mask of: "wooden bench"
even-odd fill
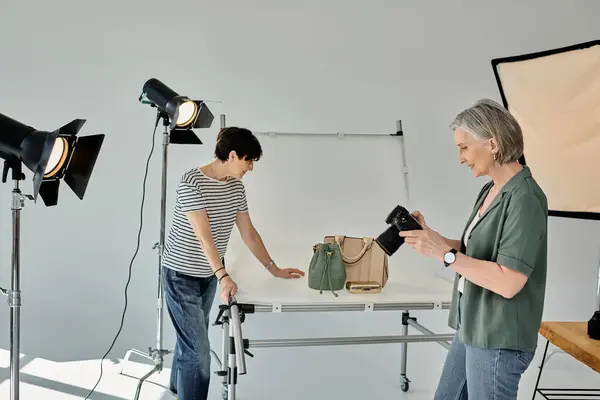
[[[573,357],[593,370],[600,373],[600,340],[591,339],[587,334],[587,322],[569,322],[551,321],[542,323],[539,332],[542,336],[546,338],[546,344],[533,396],[534,400],[538,392],[546,399],[566,399],[570,398],[587,399],[600,399],[600,390],[596,389],[583,389],[571,388],[567,389],[545,388],[539,388],[539,383],[544,365],[549,344],[551,343]]]

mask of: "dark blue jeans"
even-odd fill
[[[208,335],[209,319],[217,285],[216,277],[201,278],[193,277],[165,268],[162,271],[165,300],[170,317],[176,332],[176,343],[173,356],[172,370],[170,380],[170,390],[177,394],[179,400],[206,400],[208,396],[211,368],[211,362],[210,345]]]

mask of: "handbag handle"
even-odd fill
[[[362,238],[363,243],[363,247],[357,255],[353,257],[349,257],[344,254],[342,250],[342,246],[345,236],[341,235],[335,235],[334,239],[336,243],[340,246],[340,252],[345,263],[352,264],[359,262],[365,254],[372,246],[373,238],[366,237]]]

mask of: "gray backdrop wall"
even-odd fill
[[[600,3],[592,1],[415,2],[379,1],[228,2],[182,1],[172,4],[156,1],[99,2],[53,1],[22,2],[3,0],[0,15],[0,112],[40,129],[54,129],[77,117],[88,119],[81,134],[106,133],[106,139],[84,201],[80,201],[63,185],[58,207],[51,208],[27,203],[22,216],[22,353],[57,361],[100,358],[111,343],[121,318],[128,267],[136,245],[144,167],[151,145],[154,110],[137,102],[143,83],[152,76],[160,79],[182,94],[215,101],[209,104],[216,117],[213,128],[197,132],[206,145],[170,148],[168,206],[173,208],[176,183],[184,170],[211,160],[219,114],[226,113],[228,123],[257,130],[316,132],[393,132],[396,118],[404,121],[413,205],[424,213],[429,224],[447,235],[459,235],[483,180],[474,179],[467,168],[458,164],[453,136],[447,126],[456,113],[483,96],[500,100],[490,62],[492,58],[559,47],[600,37]],[[595,309],[600,227],[599,222],[551,219],[546,319],[587,319]],[[141,246],[133,268],[126,325],[110,357],[121,358],[129,347],[144,349],[155,344],[156,286],[157,257],[151,246],[159,238],[160,140],[158,136],[148,178]],[[400,316],[386,315],[321,315],[254,316],[246,332],[257,337],[313,335],[318,327],[326,335],[399,332]],[[313,357],[332,351],[295,349],[265,350],[252,362],[255,367],[278,368],[282,360],[296,360],[293,372],[318,375],[341,368],[336,362],[316,370]],[[10,181],[0,189],[0,283],[8,287],[11,243]],[[350,349],[367,357],[358,369],[387,369],[382,360],[394,358],[399,351],[379,346],[369,350]],[[446,313],[417,313],[422,322],[439,331],[446,330]],[[438,265],[408,252],[401,252],[402,262],[437,271]],[[8,349],[8,308],[0,306],[0,345]],[[253,187],[253,193],[293,189],[296,176],[290,175],[285,187]],[[165,345],[172,346],[174,334],[165,318]],[[432,355],[437,361],[445,349],[431,344]],[[260,216],[256,227],[279,223]],[[280,223],[286,233],[293,236],[295,227]],[[218,331],[211,335],[218,345]],[[349,156],[361,160],[360,152]],[[291,385],[303,386],[294,378]]]

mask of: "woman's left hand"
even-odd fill
[[[273,266],[271,272],[273,276],[280,278],[287,279],[291,279],[300,278],[300,277],[305,275],[306,274],[302,271],[298,269],[292,268],[286,268],[282,269],[276,266]]]
[[[402,231],[398,234],[405,239],[405,243],[409,246],[425,256],[434,258],[443,261],[444,254],[450,250],[450,247],[442,236],[436,231],[429,229],[422,229],[424,230]]]

